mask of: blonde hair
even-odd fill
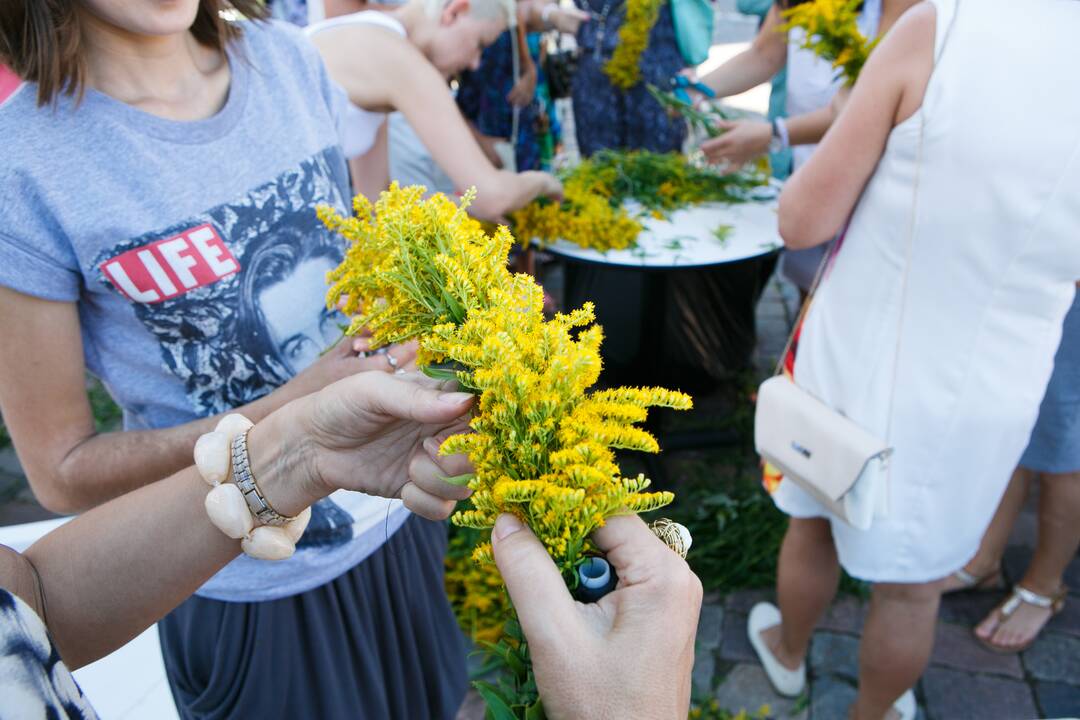
[[[477,19],[486,20],[492,19],[507,22],[510,27],[516,27],[516,9],[515,0],[469,0],[469,6],[468,15]],[[439,17],[449,0],[424,0],[425,10],[428,17]]]

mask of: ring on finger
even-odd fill
[[[390,352],[386,352],[384,355],[392,370],[398,371],[398,361]]]
[[[651,531],[673,551],[684,560],[692,544],[692,537],[688,529],[683,525],[666,518],[662,518],[649,525]]]

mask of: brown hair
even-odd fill
[[[0,4],[0,60],[24,80],[37,83],[37,98],[39,106],[50,103],[60,94],[81,96],[85,81],[85,64],[83,55],[82,32],[77,0],[3,0]],[[199,0],[199,9],[190,30],[195,39],[202,44],[223,51],[229,42],[240,35],[241,26],[222,18],[222,11],[234,11],[248,18],[261,19],[267,14],[260,0]]]

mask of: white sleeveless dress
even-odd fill
[[[346,111],[342,133],[342,147],[346,157],[351,158],[366,154],[374,144],[377,132],[387,118],[387,113],[369,111],[350,103]],[[366,10],[317,22],[306,27],[304,32],[309,37],[329,28],[355,24],[367,24],[384,28],[405,38],[407,34],[405,28],[397,19],[381,11]]]
[[[1080,271],[1080,95],[1066,92],[1080,63],[1080,0],[1027,0],[1019,13],[1011,0],[934,0],[938,16],[936,62],[921,110],[893,130],[884,153],[853,214],[845,241],[807,316],[794,368],[796,382],[874,433],[888,437],[895,449],[889,491],[890,515],[861,532],[832,517],[832,529],[841,562],[850,574],[869,581],[918,583],[936,580],[962,567],[973,556],[1032,431]],[[786,480],[773,495],[778,507],[795,517],[830,517],[811,497]],[[920,131],[924,136],[906,304],[901,322],[901,287],[912,212]],[[896,397],[889,408],[896,359]]]

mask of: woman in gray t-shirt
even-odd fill
[[[194,0],[153,8],[106,0],[52,6],[18,0],[0,23],[0,59],[27,81],[0,106],[0,132],[7,140],[0,175],[0,405],[34,491],[43,504],[59,512],[78,512],[190,465],[193,442],[231,408],[256,421],[287,402],[356,372],[392,370],[386,355],[358,356],[366,343],[341,343],[320,356],[338,334],[336,317],[323,306],[325,272],[340,260],[343,249],[314,216],[321,202],[346,212],[351,192],[339,136],[347,103],[392,106],[418,87],[443,88],[441,78],[400,36],[379,37],[367,46],[367,62],[386,63],[382,86],[349,96],[328,77],[319,56],[296,29],[273,23],[223,21],[217,3]],[[316,505],[309,530],[291,559],[273,564],[242,557],[230,564],[159,625],[170,684],[183,717],[276,716],[441,718],[454,716],[465,689],[463,648],[440,583],[445,527],[405,513],[397,503],[342,491]],[[124,432],[96,433],[83,385],[87,370],[102,379],[124,412]],[[500,185],[497,197],[524,204],[550,184],[505,176],[478,165],[475,184]],[[463,123],[438,116],[439,106],[454,107],[448,96],[430,98],[431,117],[458,152],[482,158]],[[480,37],[485,28],[460,14],[454,29],[463,42]],[[230,6],[249,17],[261,15],[257,2],[234,0]],[[412,349],[393,346],[388,352],[398,365],[410,361]],[[508,208],[489,203],[488,212],[497,216]]]

